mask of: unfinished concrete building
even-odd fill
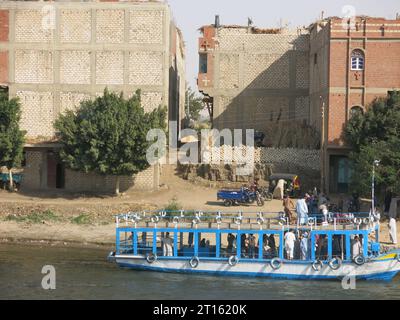
[[[184,46],[181,32],[173,23],[169,6],[163,2],[153,1],[71,1],[67,2],[3,1],[0,5],[0,85],[8,87],[9,97],[19,97],[22,105],[21,128],[27,131],[26,162],[23,187],[36,189],[57,188],[78,191],[112,191],[113,178],[83,174],[66,170],[58,158],[53,124],[58,115],[66,110],[77,108],[82,100],[91,99],[102,94],[105,87],[116,92],[123,92],[127,98],[140,88],[142,92],[142,105],[146,112],[161,106],[168,106],[169,121],[175,120],[180,123],[184,115],[185,83]],[[154,166],[136,177],[123,179],[123,190],[132,187],[148,189],[158,186],[158,170]]]
[[[199,41],[200,69],[198,79],[198,87],[212,105],[213,126],[218,129],[228,128],[245,129],[249,128],[264,131],[269,121],[284,120],[301,120],[309,118],[309,33],[305,30],[290,31],[285,29],[258,29],[253,27],[233,26],[224,26],[218,25],[218,16],[215,25],[204,26],[200,29],[203,34]]]
[[[350,20],[334,17],[323,19],[311,24],[308,28],[292,32],[281,29],[260,30],[252,27],[234,26],[221,26],[217,18],[214,25],[201,27],[202,36],[199,40],[199,67],[198,84],[212,110],[214,127],[218,129],[254,129],[263,131],[276,119],[289,125],[298,120],[303,121],[315,130],[321,146],[321,187],[329,192],[343,193],[348,191],[351,175],[351,168],[348,155],[351,150],[343,142],[343,129],[353,114],[364,111],[375,98],[387,96],[389,91],[400,90],[400,20],[360,16]]]

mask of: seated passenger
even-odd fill
[[[362,245],[359,236],[355,236],[354,241],[352,247],[352,257],[354,260],[357,256],[362,255]]]
[[[163,256],[172,257],[173,255],[173,240],[174,239],[170,238],[170,234],[171,233],[167,232],[165,238],[162,239],[163,251]]]
[[[249,243],[248,247],[249,249],[249,258],[255,259],[256,240],[255,236],[252,234],[250,234],[248,239]]]
[[[200,243],[200,247],[206,247],[206,240],[207,239],[203,238]]]

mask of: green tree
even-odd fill
[[[352,187],[362,194],[368,194],[371,188],[372,170],[373,160],[381,160],[380,166],[376,170],[376,178],[377,190],[382,190],[387,187],[391,187],[396,191],[400,191],[400,91],[390,93],[388,98],[375,100],[365,113],[356,113],[349,121],[345,129],[345,139],[348,144],[353,150],[350,155],[352,162],[353,169],[352,182]]]
[[[9,172],[9,176],[10,190],[13,190],[12,169],[20,166],[23,158],[23,149],[25,141],[24,137],[25,135],[25,131],[21,131],[19,127],[19,123],[21,116],[21,107],[18,99],[16,98],[9,100],[7,92],[1,92],[0,95],[0,166],[6,166]]]
[[[55,122],[55,127],[59,132],[60,141],[63,145],[60,156],[69,168],[87,173],[92,172],[104,175],[113,175],[117,177],[115,189],[115,193],[119,195],[119,186],[120,176],[137,174],[150,166],[146,158],[146,151],[151,142],[146,141],[146,136],[149,130],[155,128],[166,130],[166,108],[160,107],[150,113],[145,113],[140,103],[140,90],[128,100],[123,99],[122,93],[118,95],[105,89],[103,96],[91,101],[83,101],[77,112],[68,111]]]
[[[188,110],[186,110],[186,115],[188,119],[194,122],[198,122],[200,119],[200,114],[202,110],[204,110],[205,107],[203,102],[202,97],[198,96],[191,88],[189,86],[186,92],[186,97],[187,101],[186,102],[188,105]]]

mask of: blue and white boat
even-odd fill
[[[109,254],[109,258],[123,268],[148,271],[247,277],[258,277],[307,280],[343,279],[352,276],[356,279],[371,280],[392,280],[400,270],[400,250],[384,248],[379,242],[379,222],[374,220],[370,214],[330,214],[329,223],[320,226],[316,217],[310,218],[306,226],[292,225],[280,214],[231,212],[227,213],[215,212],[171,212],[162,211],[158,212],[140,212],[123,214],[116,217],[116,251]],[[299,248],[300,240],[296,240],[293,259],[289,259],[285,249],[285,236],[288,231],[294,233],[297,239],[303,238],[308,247],[305,255]]]

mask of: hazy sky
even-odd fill
[[[201,26],[214,23],[214,16],[219,13],[221,24],[234,24],[247,25],[247,18],[251,17],[256,27],[265,28],[269,28],[278,27],[281,20],[285,23],[289,23],[289,28],[296,28],[300,26],[308,26],[320,16],[322,11],[325,12],[324,16],[344,16],[348,10],[342,11],[345,6],[354,6],[356,15],[363,15],[376,16],[394,19],[396,16],[396,12],[400,13],[400,0],[334,0],[336,1],[310,0],[297,1],[281,0],[270,1],[266,0],[246,0],[242,1],[234,0],[167,0],[172,9],[174,18],[178,26],[182,30],[186,46],[186,54],[187,80],[192,87],[196,89],[196,81],[198,69],[198,40],[200,33],[198,30]]]

